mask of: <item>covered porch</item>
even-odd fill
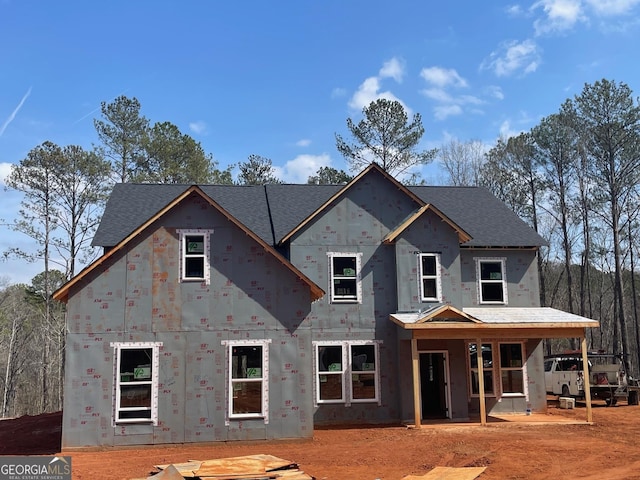
[[[421,364],[419,342],[432,341],[463,341],[480,350],[480,356],[475,358],[483,358],[482,347],[491,342],[505,342],[517,339],[522,342],[553,338],[580,338],[583,365],[584,371],[588,371],[586,328],[599,327],[599,322],[590,319],[547,307],[480,307],[460,309],[444,304],[439,304],[423,311],[391,314],[389,318],[410,336],[414,421],[416,429],[422,427],[425,401],[422,397],[424,391],[421,379]],[[470,387],[469,397],[477,398],[479,406],[478,424],[486,426],[489,422],[489,414],[487,408],[487,395],[495,402],[496,397],[493,393],[493,385],[484,384],[486,378],[492,378],[493,370],[485,376],[485,361],[476,361],[473,366],[472,381],[468,380]],[[586,422],[592,423],[592,411],[590,395],[586,395]],[[589,377],[584,375],[585,391],[589,391]],[[544,389],[544,374],[542,373],[542,389]],[[525,391],[524,396],[529,394]]]

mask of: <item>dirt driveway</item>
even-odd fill
[[[389,427],[362,427],[316,430],[312,440],[168,446],[158,447],[111,449],[99,451],[61,452],[72,456],[73,478],[87,480],[144,478],[154,470],[154,465],[257,454],[269,454],[298,463],[302,470],[320,480],[398,480],[407,475],[423,475],[436,466],[487,466],[479,480],[573,478],[598,480],[607,479],[640,479],[640,407],[622,403],[614,408],[595,403],[593,413],[594,425],[562,423],[557,420],[572,419],[582,421],[586,419],[584,405],[578,404],[575,410],[562,410],[551,404],[547,418],[536,416],[535,420],[549,420],[545,423],[513,422],[492,422],[487,427],[451,425],[444,427],[429,427],[418,430],[399,426]],[[16,420],[0,421],[0,454],[55,454],[60,447],[59,417],[52,413],[44,424],[21,431]]]

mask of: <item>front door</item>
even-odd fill
[[[448,370],[446,366],[446,352],[423,352],[419,353],[420,374],[421,408],[421,415],[423,419],[449,418],[448,401]]]

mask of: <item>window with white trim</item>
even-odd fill
[[[180,249],[180,277],[181,281],[197,281],[209,283],[210,279],[210,236],[213,230],[197,229],[192,229],[184,230],[178,229]]]
[[[333,303],[360,303],[362,298],[361,273],[361,261],[362,253],[328,253],[329,261],[329,270],[331,301]]]
[[[316,403],[343,403],[347,405],[353,403],[380,402],[379,383],[379,341],[329,341],[327,342],[314,342],[316,365]]]
[[[223,342],[227,347],[228,369],[228,419],[261,418],[268,419],[268,346],[271,340],[247,340],[245,341],[231,341]]]
[[[503,395],[516,395],[520,396],[525,394],[524,350],[521,342],[515,343],[499,343],[499,349],[500,353],[501,389]]]
[[[493,343],[483,343],[481,346],[481,354],[483,371],[484,387],[485,395],[492,396],[494,395],[494,370],[493,347]],[[479,391],[478,350],[476,343],[470,343],[469,346],[470,382],[471,396],[479,396]]]
[[[478,286],[478,298],[480,304],[507,304],[506,258],[475,258]]]
[[[488,342],[482,344],[483,373],[485,394],[489,396],[522,396],[527,395],[526,384],[525,350],[523,342]],[[477,343],[468,343],[469,352],[470,392],[471,396],[479,396]]]
[[[435,301],[439,302],[442,301],[441,286],[441,270],[440,255],[433,253],[420,253],[419,258],[420,292],[422,302]]]
[[[147,423],[158,424],[158,377],[159,349],[163,342],[137,342],[127,343],[115,342],[110,344],[114,351],[115,396],[114,409],[114,420],[115,424],[128,423]]]

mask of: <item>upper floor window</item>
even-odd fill
[[[424,302],[429,301],[442,301],[441,286],[441,280],[440,255],[431,253],[421,253],[419,257],[420,287],[421,300]]]
[[[373,402],[379,402],[379,362],[378,341],[329,341],[327,342],[314,342],[316,362],[316,403],[344,403],[348,405],[352,403]]]
[[[115,423],[147,423],[158,424],[158,376],[159,348],[163,346],[161,342],[137,342],[125,343],[115,342],[110,344],[114,349],[115,394],[114,417]]]
[[[271,340],[247,340],[243,341],[231,341],[223,342],[228,348],[228,419],[261,418],[268,420],[268,346]]]
[[[506,258],[476,258],[476,265],[478,285],[479,304],[507,304]]]
[[[209,260],[210,254],[210,237],[212,230],[195,229],[193,230],[178,230],[180,241],[180,277],[181,281],[203,281],[209,284],[210,278],[210,264]]]
[[[330,282],[331,302],[336,303],[361,303],[362,293],[360,272],[361,268],[361,253],[329,253],[329,271]]]

